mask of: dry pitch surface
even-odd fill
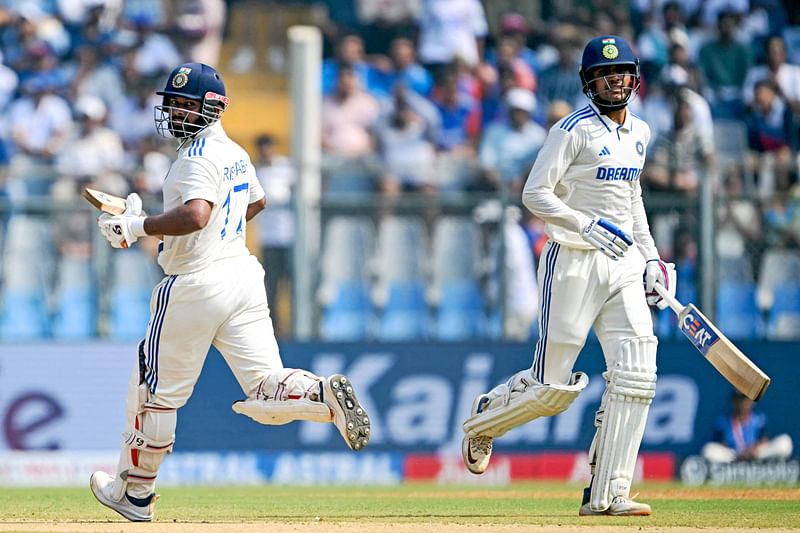
[[[410,484],[397,487],[200,487],[163,489],[156,522],[148,524],[132,524],[97,503],[87,489],[0,489],[0,532],[21,532],[252,533],[259,532],[350,533],[355,532],[396,533],[428,532],[435,533],[585,532],[592,531],[612,532],[616,531],[679,532],[797,531],[800,527],[800,488],[686,488],[676,485],[640,485],[641,500],[653,504],[654,516],[637,518],[577,517],[581,487],[558,484],[516,484],[508,487],[452,486]]]

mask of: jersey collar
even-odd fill
[[[626,107],[626,116],[623,124],[617,124],[607,117],[601,114],[597,106],[592,101],[588,104],[597,117],[606,128],[610,132],[617,129],[632,131],[633,127],[633,116],[629,107]]]

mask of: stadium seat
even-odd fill
[[[159,279],[155,264],[141,249],[133,248],[112,255],[111,276],[108,306],[109,318],[109,325],[108,332],[110,339],[118,341],[129,341],[141,339],[145,334],[150,315],[150,298],[152,290]]]
[[[390,294],[391,287],[397,284],[424,284],[426,267],[426,238],[424,224],[421,218],[413,216],[388,216],[382,220],[379,226],[375,259],[375,268],[376,280],[373,294],[375,302],[378,307],[383,307],[387,304]]]
[[[386,341],[414,340],[425,337],[428,321],[428,308],[425,299],[425,289],[423,283],[411,281],[412,282],[395,282],[389,288],[388,298],[382,312],[378,329],[378,339]]]
[[[331,341],[356,341],[368,338],[370,331],[370,324],[372,316],[372,309],[368,285],[357,282],[342,282],[334,289],[335,295],[331,303],[323,309],[319,327],[321,339]]]
[[[96,335],[97,313],[96,296],[96,283],[90,259],[77,257],[63,257],[59,263],[59,278],[58,282],[56,312],[53,323],[53,337],[60,340],[79,340],[91,338]]]
[[[717,314],[715,324],[729,337],[735,339],[749,339],[761,337],[762,332],[762,321],[760,313],[756,304],[754,283],[749,282],[721,282],[718,289],[716,306]]]
[[[96,295],[94,291],[88,288],[69,288],[60,290],[57,310],[53,322],[53,338],[61,340],[82,340],[89,339],[95,336],[97,332],[96,326],[97,322],[97,309],[95,301]],[[144,334],[144,329],[139,332],[140,336]]]
[[[146,330],[150,316],[150,292],[140,287],[122,285],[112,288],[109,305],[109,338],[116,341],[132,341],[141,339],[146,334]]]
[[[348,216],[337,216],[332,218],[326,223],[322,243],[320,281],[318,292],[319,303],[324,307],[330,305],[337,296],[337,290],[342,283],[357,283],[368,284],[370,277],[370,271],[369,260],[373,252],[374,244],[374,225],[368,217]]]
[[[752,266],[749,257],[739,256],[741,257],[719,257],[717,267],[718,277],[719,281],[746,282],[750,282],[754,281]]]
[[[721,169],[730,164],[743,165],[745,157],[748,151],[747,129],[745,124],[742,120],[724,119],[714,119],[713,127],[715,152]]]
[[[800,255],[797,251],[779,248],[771,248],[765,252],[761,259],[758,278],[757,302],[760,309],[767,312],[772,306],[775,296],[775,288],[782,283],[800,283]]]
[[[38,217],[23,215],[12,215],[8,222],[2,258],[3,285],[0,300],[2,304],[2,318],[0,318],[0,336],[4,340],[24,341],[44,338],[50,335],[50,314],[47,297],[54,268],[54,258],[47,222]]]
[[[477,276],[479,270],[478,266],[480,257],[480,237],[476,223],[469,217],[443,216],[439,220],[435,227],[433,236],[434,254],[434,275],[438,280],[473,279]]]
[[[441,289],[441,297],[438,308],[434,330],[434,335],[437,339],[449,341],[464,340],[483,337],[486,333],[485,329],[486,317],[484,307],[484,299],[479,286],[477,282],[467,281],[452,281],[444,284]]]
[[[772,340],[796,340],[800,339],[800,284],[796,283],[783,283],[776,287],[773,305],[768,314],[767,333],[767,337]]]
[[[0,322],[0,337],[5,341],[29,341],[41,339],[48,335],[49,318],[43,296],[40,291],[6,290],[3,295],[3,313]]]

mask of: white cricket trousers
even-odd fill
[[[264,282],[264,269],[253,255],[222,260],[199,272],[167,276],[153,289],[150,306],[151,315],[145,338],[145,381],[150,392],[149,401],[165,407],[180,408],[185,404],[192,392],[212,344],[219,350],[246,395],[250,395],[267,375],[283,368],[270,317]]]
[[[625,339],[653,335],[653,324],[643,285],[643,275],[646,262],[636,246],[631,247],[620,261],[613,261],[599,251],[572,249],[551,240],[545,246],[540,257],[538,270],[540,309],[539,326],[540,336],[535,349],[532,368],[533,375],[540,382],[546,384],[567,384],[573,371],[573,367],[592,326],[601,344],[607,367],[612,369],[620,351],[621,344]]]

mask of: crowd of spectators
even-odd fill
[[[677,262],[685,300],[698,298],[699,199],[704,183],[711,187],[718,210],[718,251],[720,284],[733,283],[741,294],[762,286],[761,271],[765,256],[778,249],[800,254],[800,187],[798,181],[800,134],[800,19],[790,3],[777,0],[635,1],[625,4],[604,1],[523,3],[435,0],[396,2],[407,7],[384,15],[372,8],[381,2],[367,0],[353,2],[362,18],[343,17],[331,10],[332,22],[324,28],[328,53],[323,66],[323,169],[329,195],[344,192],[386,196],[415,192],[440,198],[474,192],[496,194],[514,204],[550,125],[586,103],[577,74],[583,45],[590,35],[619,34],[631,42],[641,59],[642,88],[630,109],[650,124],[653,134],[642,178],[651,224],[664,260]],[[540,221],[525,215],[523,220],[536,261],[544,238]],[[755,296],[745,294],[745,302],[767,322],[770,308],[757,308]],[[799,284],[800,278],[787,270],[781,283]],[[721,314],[730,310],[729,301],[717,299],[716,303]],[[734,256],[749,269],[726,261]],[[800,317],[800,301],[792,312]]]
[[[266,67],[237,57],[227,64],[218,64],[229,13],[240,6],[280,11],[282,4],[324,8],[328,15],[319,22],[324,38],[321,121],[324,191],[328,197],[341,193],[372,199],[466,197],[473,193],[515,203],[549,126],[586,103],[577,74],[582,47],[591,35],[618,34],[630,41],[641,58],[642,89],[630,108],[649,123],[653,133],[642,181],[654,234],[665,260],[675,261],[687,288],[682,297],[694,296],[698,232],[697,200],[702,183],[710,182],[717,200],[719,227],[718,258],[731,258],[742,249],[751,269],[735,282],[759,283],[762,256],[775,249],[796,253],[800,243],[800,188],[798,184],[800,125],[800,19],[788,0],[723,0],[532,2],[461,0],[296,0],[288,1],[230,0],[0,0],[0,200],[4,220],[13,209],[40,195],[67,201],[88,185],[123,196],[133,190],[156,201],[173,147],[156,139],[152,119],[155,94],[169,69],[183,60],[202,61],[239,74]],[[289,225],[291,180],[287,162],[274,154],[275,138],[261,137],[253,157],[263,175],[277,175],[278,218]],[[63,219],[50,234],[59,255],[91,255],[89,222]],[[525,230],[534,262],[544,242],[542,223],[522,209],[518,224]],[[287,266],[290,229],[264,245]],[[271,39],[269,68],[285,64],[285,41]]]

